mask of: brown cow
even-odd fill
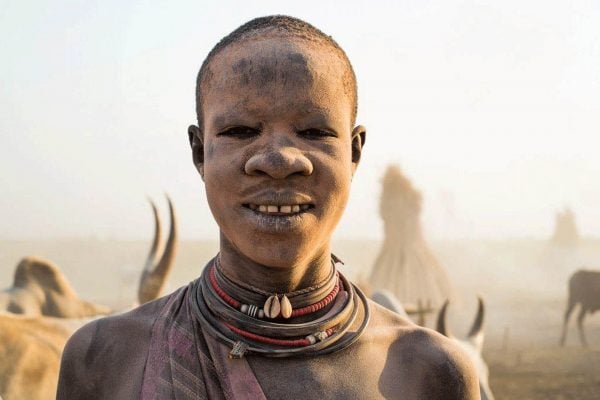
[[[61,355],[66,342],[73,332],[97,316],[109,313],[108,308],[80,300],[56,265],[38,258],[28,257],[19,263],[15,277],[15,285],[1,294],[8,300],[6,310],[24,313],[26,315],[18,315],[0,310],[0,399],[8,400],[23,399],[39,400],[55,398]],[[152,204],[155,220],[155,237],[139,285],[138,299],[140,303],[159,297],[172,267],[176,250],[177,229],[175,213],[169,200],[171,224],[168,240],[160,260],[156,262],[160,245],[160,236],[161,226],[156,207]]]
[[[575,272],[570,278],[568,292],[569,290],[567,308],[565,313],[561,338],[560,343],[561,347],[565,345],[568,327],[569,318],[576,305],[580,303],[579,315],[578,313],[577,322],[581,344],[587,347],[588,343],[584,332],[583,323],[584,318],[587,313],[591,314],[600,309],[600,271],[586,270],[581,269]]]

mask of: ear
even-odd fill
[[[352,173],[354,173],[359,164],[362,152],[366,139],[366,129],[363,125],[359,125],[353,129],[351,137],[352,164]]]
[[[200,128],[194,125],[190,125],[188,128],[188,133],[189,141],[192,152],[193,163],[201,176],[204,181],[204,151],[203,134],[200,129]]]

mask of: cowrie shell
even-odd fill
[[[292,306],[289,300],[286,295],[283,295],[281,299],[280,305],[281,307],[281,315],[286,319],[291,317],[292,313]]]
[[[266,300],[263,309],[265,316],[272,319],[278,317],[281,311],[281,307],[280,302],[276,294],[271,296]]]

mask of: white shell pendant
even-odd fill
[[[281,307],[281,314],[283,318],[290,318],[292,314],[292,306],[289,300],[286,295],[283,295],[281,299],[280,305]]]
[[[276,294],[269,297],[264,304],[263,310],[266,317],[273,319],[278,317],[281,311],[281,306],[277,294]]]

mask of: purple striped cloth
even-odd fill
[[[194,299],[196,281],[172,294],[154,323],[141,391],[141,400],[165,399],[182,400],[210,399],[221,400],[266,399],[254,375],[245,359],[228,359],[229,348],[205,333],[193,314],[191,303]]]

